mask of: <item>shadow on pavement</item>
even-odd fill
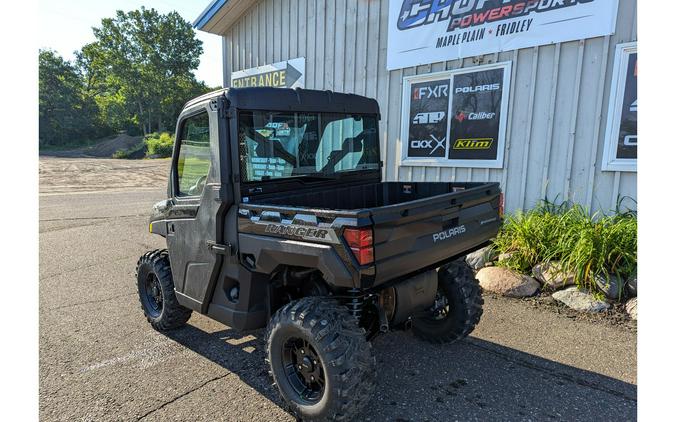
[[[394,332],[374,340],[374,348],[377,360],[378,384],[367,411],[360,420],[404,422],[408,421],[467,420],[575,420],[579,421],[616,420],[629,421],[637,419],[637,386],[596,373],[580,369],[472,337],[453,345],[435,345],[422,342],[406,332]],[[243,334],[230,329],[209,333],[188,324],[185,328],[167,334],[175,341],[228,370],[268,399],[283,407],[280,397],[268,378],[261,331]]]

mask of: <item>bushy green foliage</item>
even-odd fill
[[[111,132],[109,127],[98,119],[98,108],[96,102],[90,97],[85,95],[83,82],[77,68],[54,52],[50,50],[40,50],[39,55],[39,141],[41,147],[57,147],[72,144],[76,142],[103,136]]]
[[[113,153],[112,158],[121,159],[142,158],[146,149],[146,143],[142,142],[131,148],[127,149],[120,149]]]
[[[563,270],[573,272],[577,285],[598,292],[593,282],[595,276],[614,274],[624,281],[637,270],[637,218],[635,212],[627,212],[613,215],[591,214],[582,206],[569,204],[555,205],[544,201],[532,210],[525,212],[520,212],[508,217],[494,242],[496,249],[501,253],[508,253],[512,256],[498,264],[526,274],[538,263],[556,261],[560,262]]]
[[[172,130],[183,105],[190,99],[212,90],[194,77],[194,70],[198,68],[202,45],[191,25],[176,12],[162,14],[155,10],[142,8],[127,12],[117,11],[114,17],[102,19],[99,27],[93,28],[95,40],[76,53],[76,60],[71,63],[49,50],[40,51],[40,146],[52,148],[124,131],[131,135],[156,131]]]
[[[173,135],[167,132],[159,133],[155,133],[145,136],[144,141],[146,146],[147,156],[151,156],[156,155],[162,157],[170,157],[172,154],[174,139]]]

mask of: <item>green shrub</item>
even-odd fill
[[[154,155],[162,157],[170,157],[172,154],[174,139],[173,135],[167,132],[160,133],[154,133],[147,135],[144,139],[145,144],[147,148],[147,156],[152,156]]]
[[[597,213],[593,215],[579,205],[564,204],[556,206],[544,201],[528,212],[520,212],[508,217],[494,242],[497,252],[511,254],[510,258],[498,264],[526,274],[530,273],[533,266],[542,262],[560,261],[563,269],[574,273],[576,284],[598,293],[593,281],[596,276],[614,274],[624,280],[634,274],[637,268],[637,219],[635,211],[608,216]]]
[[[113,153],[112,158],[117,159],[125,159],[129,158],[130,152],[131,151],[120,149]]]

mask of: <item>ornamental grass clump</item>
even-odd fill
[[[508,256],[497,264],[528,275],[536,264],[558,261],[563,271],[574,273],[576,285],[600,294],[593,280],[600,276],[607,278],[611,275],[617,276],[622,283],[637,271],[637,219],[634,212],[622,213],[609,216],[598,213],[591,215],[583,206],[566,203],[557,205],[544,201],[528,212],[520,212],[508,217],[494,242],[497,251]]]

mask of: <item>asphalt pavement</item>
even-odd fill
[[[137,258],[147,250],[164,247],[163,238],[148,234],[147,222],[152,204],[164,198],[166,182],[159,177],[149,185],[147,179],[166,172],[169,161],[118,162],[113,160],[41,159],[40,220],[40,418],[45,421],[104,420],[292,421],[267,376],[260,332],[241,333],[195,313],[186,327],[165,335],[154,331],[144,320],[137,297],[134,274]],[[479,325],[469,339],[454,345],[431,345],[418,340],[409,332],[396,332],[374,339],[379,384],[369,407],[359,420],[376,421],[572,421],[635,420],[637,404],[636,333],[624,326],[568,317],[518,300],[486,297],[485,312]],[[78,174],[69,185],[68,168],[91,172],[88,178]],[[100,179],[126,181],[122,183],[106,183]]]

